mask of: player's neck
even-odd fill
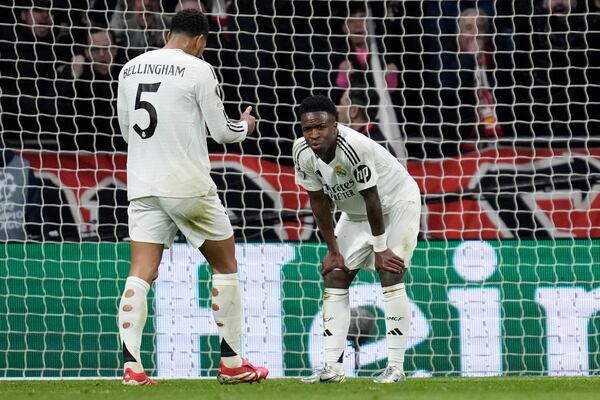
[[[178,49],[184,51],[184,52],[193,56],[197,56],[193,52],[191,44],[191,38],[188,38],[182,35],[171,35],[168,41],[163,48],[168,49]]]
[[[335,139],[332,146],[328,149],[326,153],[322,155],[318,155],[319,158],[324,162],[328,164],[332,162],[335,157],[336,150],[337,146],[337,140],[336,141]],[[336,139],[339,134],[339,130],[336,130]]]

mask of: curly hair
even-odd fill
[[[335,117],[337,117],[336,107],[332,101],[332,100],[325,96],[321,95],[316,95],[307,97],[303,100],[299,108],[299,115],[301,116],[306,113],[313,112],[321,112],[323,111]]]
[[[209,23],[207,18],[200,10],[186,9],[178,12],[172,19],[170,32],[174,34],[183,34],[190,37],[193,37],[201,35],[208,36],[209,28]]]

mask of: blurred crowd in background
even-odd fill
[[[387,145],[397,156],[423,160],[451,156],[500,144],[523,146],[588,146],[600,130],[594,111],[600,102],[600,0],[472,1],[368,1],[280,0],[276,1],[186,0],[15,0],[14,4],[0,5],[0,79],[3,141],[17,148],[43,147],[50,150],[105,152],[123,151],[127,148],[120,136],[116,116],[116,88],[119,69],[128,60],[145,51],[162,47],[172,14],[182,8],[201,8],[208,14],[212,29],[204,58],[217,69],[229,115],[236,116],[248,105],[255,106],[259,135],[229,150],[264,156],[282,164],[291,164],[291,143],[298,134],[296,107],[306,95],[317,93],[329,95],[339,106],[339,120]],[[211,142],[211,150],[221,151],[224,147]]]

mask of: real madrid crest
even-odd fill
[[[348,176],[347,175],[347,173],[345,169],[340,165],[336,165],[335,170],[336,175],[342,177]]]

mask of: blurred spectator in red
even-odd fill
[[[337,107],[337,121],[342,124],[362,133],[388,149],[391,153],[395,155],[395,153],[384,135],[378,125],[377,114],[378,116],[380,98],[375,89],[369,89],[363,85],[356,85],[344,91]]]
[[[380,54],[374,54],[370,48],[371,34],[368,30],[367,21],[367,4],[363,1],[353,1],[342,6],[339,13],[346,16],[341,27],[342,35],[334,36],[332,45],[333,51],[331,59],[331,63],[334,70],[333,82],[335,86],[345,89],[355,83],[374,87],[373,78],[370,76],[372,57],[380,57]],[[399,85],[399,76],[396,61],[391,57],[384,55],[381,65],[385,70],[387,88],[391,90],[397,89]],[[380,50],[385,47],[380,46]]]
[[[206,49],[213,52],[218,51],[224,48],[229,48],[233,37],[233,16],[230,14],[235,14],[235,6],[233,0],[227,0],[222,2],[209,0],[177,0],[174,11],[174,13],[184,9],[193,9],[203,11],[209,19],[210,26],[209,31],[208,43]],[[167,25],[170,25],[170,17],[167,21]],[[210,65],[218,65],[223,63],[220,63]],[[202,57],[206,57],[205,52]]]
[[[445,128],[445,138],[455,141],[462,151],[472,151],[482,144],[479,139],[492,139],[503,135],[503,131],[498,119],[498,100],[497,95],[501,92],[496,88],[504,82],[498,82],[497,69],[497,57],[493,44],[488,15],[482,10],[477,8],[469,8],[462,11],[457,21],[458,30],[455,42],[442,53],[442,71],[440,75],[441,90],[440,94],[442,103],[444,122],[448,124]]]
[[[117,49],[113,44],[112,34],[108,29],[98,28],[90,28],[88,34],[88,41],[83,55],[74,56],[71,66],[65,69],[59,77],[56,88],[59,122],[62,136],[61,145],[68,149],[74,146],[77,150],[100,151],[111,151],[126,148],[120,136],[116,114],[116,99],[118,75],[120,63],[114,63],[117,56]]]

